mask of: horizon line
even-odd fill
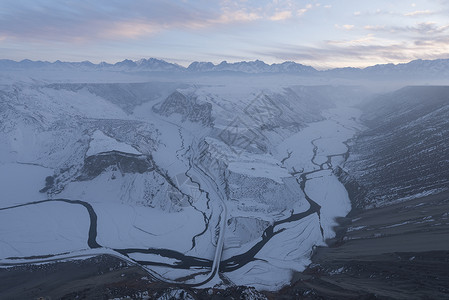
[[[111,63],[112,62],[101,61],[97,63],[93,62],[89,60],[75,61],[65,61],[58,59],[54,61],[42,60],[34,60],[26,58],[19,60],[12,59],[6,58],[1,58],[0,61],[11,61],[17,63],[21,63],[25,61],[47,63],[51,64],[60,63],[89,63],[94,65],[98,65],[105,64],[112,66],[122,62],[129,61],[136,63],[146,60],[146,61],[151,60],[163,61],[164,62],[184,69],[188,69],[192,64],[197,63],[211,63],[215,67],[221,64],[226,63],[231,65],[235,64],[244,63],[253,63],[260,62],[268,66],[281,65],[285,63],[294,63],[294,64],[312,68],[318,71],[326,71],[342,69],[358,69],[362,70],[368,68],[378,66],[389,65],[393,65],[395,66],[408,64],[412,62],[419,61],[430,61],[449,60],[449,58],[425,59],[416,59],[405,62],[394,63],[390,62],[381,63],[370,65],[363,67],[346,66],[342,67],[328,67],[318,68],[311,65],[307,65],[302,63],[291,60],[281,61],[283,62],[266,63],[265,61],[258,59],[251,60],[231,61],[224,60],[219,63],[215,63],[210,61],[192,61],[186,65],[182,65],[176,62],[172,62],[180,59],[172,59],[152,57],[147,58],[142,58],[134,60],[128,58]]]

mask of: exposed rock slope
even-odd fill
[[[351,150],[351,157],[345,166],[350,175],[350,179],[346,176],[347,183],[354,185],[351,191],[356,207],[374,206],[384,205],[396,201],[413,197],[422,193],[434,193],[449,189],[449,87],[431,86],[407,87],[392,93],[377,98],[362,106],[365,112],[365,122],[369,128],[358,136]]]

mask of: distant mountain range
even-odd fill
[[[111,71],[140,72],[191,72],[195,73],[216,72],[234,72],[255,74],[272,73],[283,73],[315,75],[327,75],[350,76],[359,75],[368,76],[372,75],[377,76],[402,75],[413,76],[440,75],[449,75],[449,59],[425,60],[415,60],[408,63],[394,64],[380,64],[364,68],[354,68],[350,67],[325,70],[317,70],[313,67],[290,61],[279,63],[275,63],[270,65],[260,60],[229,63],[225,61],[215,65],[211,62],[193,62],[187,67],[154,58],[133,61],[128,59],[112,64],[104,62],[97,64],[88,61],[78,62],[63,62],[58,60],[54,62],[42,61],[34,61],[26,59],[19,62],[6,59],[0,59],[0,68],[4,70],[37,68],[55,70],[64,69],[97,70]]]

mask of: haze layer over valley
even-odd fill
[[[4,61],[0,76],[0,266],[7,267],[103,255],[113,256],[148,273],[148,281],[203,288],[226,288],[238,285],[251,286],[259,290],[277,291],[298,279],[294,275],[311,265],[315,249],[342,238],[336,229],[351,210],[362,211],[447,192],[448,158],[441,145],[447,144],[449,98],[446,87],[433,86],[447,83],[447,70],[440,67],[445,61],[417,61],[402,65],[385,65],[363,69],[318,71],[298,64],[267,65],[261,62],[216,65],[196,63],[187,68],[177,67],[162,61],[148,60],[139,63],[128,61],[113,65],[23,62],[17,63]],[[443,213],[435,226],[446,226],[448,218]],[[448,250],[447,240],[431,250]],[[441,242],[449,233],[443,228]],[[353,225],[351,232],[363,229]],[[404,82],[416,86],[403,88]],[[392,221],[388,226],[402,226]]]

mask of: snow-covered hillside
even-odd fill
[[[112,66],[83,63],[76,65],[20,62],[33,65],[28,74],[21,70],[10,71],[0,91],[0,264],[5,266],[18,263],[46,261],[104,253],[117,256],[148,271],[152,279],[201,286],[249,285],[261,289],[276,290],[289,283],[293,272],[302,270],[309,264],[314,247],[334,237],[335,218],[345,216],[351,209],[348,193],[336,175],[348,158],[348,148],[355,134],[364,128],[359,121],[361,110],[351,106],[369,93],[360,87],[324,85],[319,81],[307,86],[297,81],[298,77],[259,77],[251,75],[230,79],[227,74],[209,78],[202,73],[210,68],[255,73],[261,69],[271,73],[276,66],[283,73],[303,68],[289,63],[268,66],[262,62],[212,65],[199,63],[190,67],[194,71],[187,76],[179,75],[181,67],[156,60],[137,61],[125,61]],[[155,77],[118,71],[149,68],[173,72],[178,75]],[[7,68],[21,69],[12,63]],[[69,65],[74,71],[64,71]]]
[[[449,88],[445,86],[414,86],[401,89],[392,93],[377,97],[361,106],[365,113],[363,121],[369,128],[358,136],[351,150],[352,155],[345,165],[345,169],[350,175],[342,173],[342,177],[350,185],[354,200],[359,208],[390,205],[394,202],[407,200],[421,196],[439,193],[449,189],[449,162],[448,157],[449,137]]]

